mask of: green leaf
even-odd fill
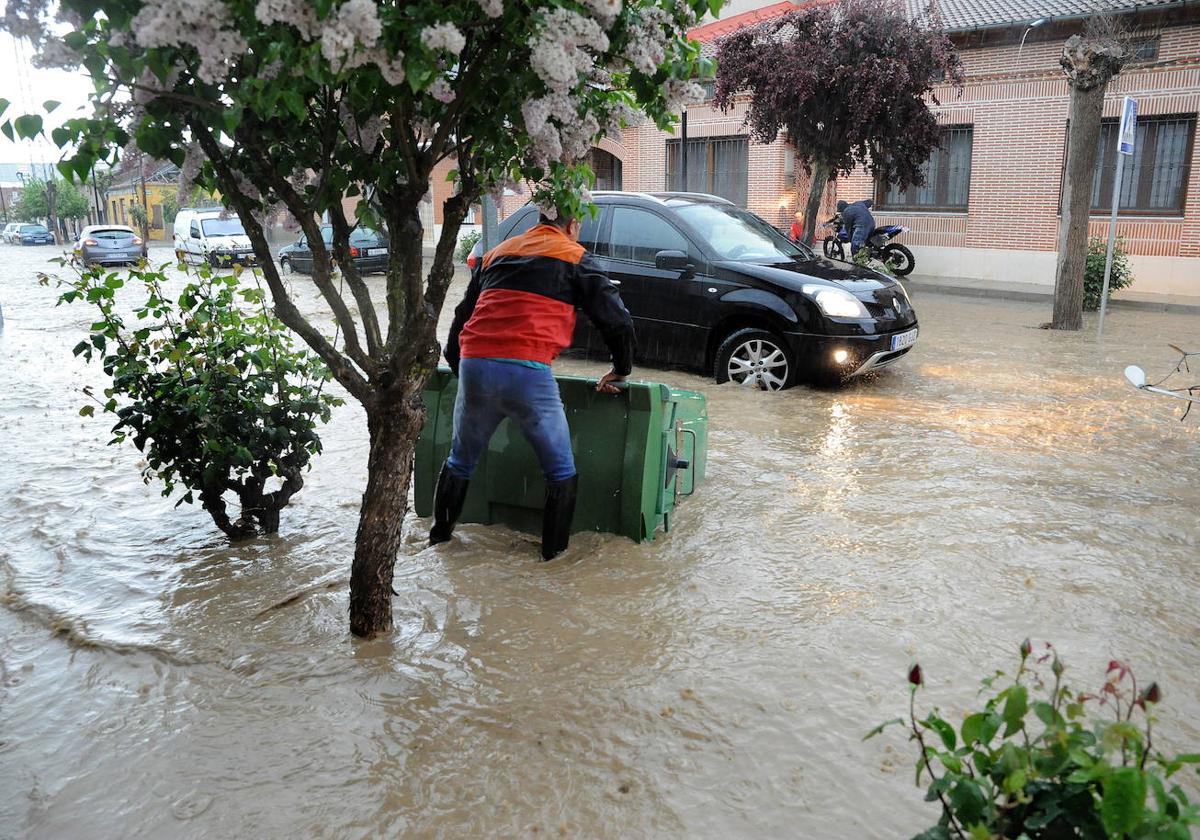
[[[0,98],[0,114],[3,114],[8,108],[12,103],[10,101],[4,98]]]
[[[1048,727],[1059,725],[1062,723],[1062,718],[1052,705],[1045,701],[1040,700],[1034,702],[1032,705],[1035,715]]]
[[[918,722],[923,726],[936,732],[948,750],[954,750],[956,746],[956,736],[953,728],[947,722],[931,713],[928,717]]]
[[[862,740],[865,741],[878,735],[890,726],[904,723],[903,718],[895,718],[879,725],[863,736]]]
[[[53,100],[47,100],[43,103],[43,107],[46,112],[52,112],[58,108],[61,103],[57,101]]]
[[[995,712],[980,712],[969,716],[964,720],[961,729],[963,745],[970,745],[977,742],[985,745],[989,743],[999,729],[1001,719]]]
[[[1006,690],[1006,700],[1002,715],[1006,726],[1005,737],[1021,729],[1023,725],[1023,720],[1028,710],[1028,693],[1024,685],[1016,684]]]
[[[24,139],[33,139],[42,131],[43,121],[42,116],[26,114],[19,117],[13,122],[18,136]]]
[[[11,122],[5,120],[0,126],[0,130],[11,142],[15,142],[16,139]]]
[[[960,822],[967,824],[972,824],[982,820],[987,800],[978,784],[970,779],[959,778],[949,794],[949,799]]]
[[[1104,780],[1101,807],[1101,821],[1106,831],[1111,835],[1124,835],[1134,830],[1140,823],[1145,810],[1145,801],[1147,789],[1143,772],[1133,767],[1119,767]]]
[[[298,119],[302,120],[307,116],[308,110],[305,102],[299,92],[294,89],[289,88],[282,92],[282,98],[289,111]]]
[[[90,417],[94,416],[94,406],[90,405],[85,405],[79,409],[79,416],[84,417]]]

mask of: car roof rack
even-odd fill
[[[622,196],[635,197],[647,199],[659,203],[663,201],[654,194],[638,191],[608,190],[595,190],[591,192],[591,196]]]

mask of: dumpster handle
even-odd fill
[[[691,435],[693,443],[692,457],[688,469],[692,476],[691,490],[685,493],[679,493],[680,496],[689,496],[694,494],[696,485],[694,467],[696,462],[698,441],[697,434],[694,430],[679,427],[678,431],[682,434]]]

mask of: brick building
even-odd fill
[[[916,254],[919,274],[1053,284],[1069,90],[1058,61],[1063,42],[1097,12],[1112,11],[1137,38],[1137,54],[1108,88],[1095,193],[1094,236],[1106,233],[1114,166],[1115,122],[1123,95],[1136,96],[1139,106],[1138,153],[1127,164],[1119,226],[1137,275],[1134,292],[1200,295],[1200,157],[1193,154],[1200,99],[1200,5],[1180,0],[938,0],[943,21],[962,56],[966,78],[962,92],[939,86],[938,121],[945,127],[946,143],[930,160],[927,186],[900,194],[859,171],[830,184],[822,214],[830,214],[835,199],[875,198],[879,222],[899,222],[913,229],[904,238]],[[807,196],[807,179],[784,136],[769,144],[754,143],[743,124],[745,102],[726,115],[706,103],[688,108],[688,189],[722,194],[783,228]],[[661,132],[649,121],[603,141],[593,155],[602,186],[643,191],[678,189],[679,135]],[[790,1],[757,6],[743,1],[735,15],[697,27],[689,35],[712,53],[719,38],[733,30],[799,8]],[[506,197],[501,217],[525,202],[521,195]],[[919,14],[924,0],[908,0],[912,14]]]

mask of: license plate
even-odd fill
[[[914,329],[892,336],[891,341],[891,350],[894,351],[906,348],[912,346],[916,342],[918,335],[918,329]]]
[[[366,256],[378,256],[385,255],[389,252],[387,248],[372,248],[366,250]]]

